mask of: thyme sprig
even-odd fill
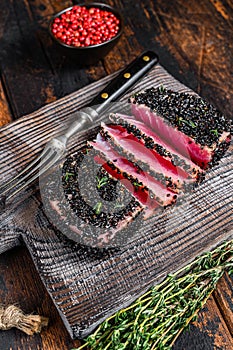
[[[119,311],[107,319],[98,327],[94,333],[87,338],[85,343],[77,349],[72,350],[90,349],[93,350],[121,350],[125,349],[146,350],[166,350],[170,349],[181,332],[187,327],[189,323],[195,319],[198,312],[203,306],[208,298],[215,288],[218,281],[225,271],[233,273],[233,240],[223,244],[211,252],[206,253],[196,259],[192,262],[175,273],[168,275],[164,281],[149,290],[128,307]]]

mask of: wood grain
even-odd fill
[[[231,277],[227,274],[225,274],[221,280],[220,280],[216,289],[213,294],[214,297],[216,301],[217,305],[228,328],[232,337],[233,337],[233,290],[232,277]]]
[[[22,350],[69,349],[80,345],[80,341],[72,341],[69,336],[54,305],[51,302],[50,298],[39,277],[28,251],[24,246],[13,250],[12,254],[6,253],[1,256],[0,265],[0,293],[1,303],[11,304],[12,303],[18,305],[27,313],[33,312],[49,316],[49,324],[48,329],[44,329],[41,333],[31,337],[23,334],[19,331],[15,329],[10,330],[6,332],[0,331],[0,338],[1,350],[14,350],[18,349]]]
[[[22,195],[14,199],[14,207],[8,207],[1,219],[6,231],[1,233],[7,235],[9,224],[8,216],[13,215],[10,224],[22,233],[23,239],[32,255],[41,277],[68,327],[70,334],[74,337],[84,337],[104,318],[110,315],[120,307],[127,306],[131,302],[151,285],[160,281],[163,276],[179,268],[197,255],[207,250],[226,239],[230,239],[233,233],[231,229],[232,217],[231,209],[232,205],[230,190],[233,181],[231,165],[232,161],[232,148],[218,165],[208,174],[204,183],[187,198],[186,202],[177,207],[159,214],[138,228],[138,238],[121,249],[99,254],[73,244],[65,239],[50,224],[45,216],[47,205],[46,201],[41,202],[32,197],[23,199]],[[33,145],[39,146],[60,129],[61,122],[67,118],[67,108],[71,112],[78,104],[86,102],[86,95],[89,89],[93,95],[101,86],[101,81],[75,93],[62,101],[58,101],[26,117],[3,129],[2,137],[4,156],[1,160],[1,175],[6,174],[7,164],[11,158],[15,169],[22,167],[20,160],[25,161],[25,152],[29,152],[33,157]],[[175,80],[159,64],[141,81],[134,88],[140,90],[152,85],[157,86],[161,84],[179,91],[186,91],[187,88]],[[90,131],[86,130],[71,142],[70,146],[75,145],[77,149],[82,145],[83,141],[90,137]],[[58,105],[63,106],[58,115],[53,112],[57,110]],[[30,126],[30,134],[21,132]],[[127,93],[122,100],[127,104]],[[116,280],[114,271],[120,271]],[[59,223],[56,216],[53,222]],[[39,130],[37,120],[41,121]],[[34,132],[40,130],[40,135]],[[59,118],[60,124],[55,123]],[[49,126],[50,133],[46,134]],[[16,204],[20,199],[20,206]]]
[[[50,40],[46,28],[49,19],[52,14],[71,4],[71,1],[62,2],[52,1],[24,1],[20,0],[14,3],[3,0],[2,5],[2,19],[0,23],[0,37],[4,30],[4,35],[1,39],[3,50],[3,58],[1,68],[7,78],[6,85],[13,97],[21,96],[15,102],[14,112],[17,117],[29,113],[52,100],[51,96],[59,98],[97,79],[122,67],[132,59],[136,57],[143,48],[149,48],[157,50],[165,67],[176,77],[208,99],[225,113],[230,113],[230,93],[232,89],[232,20],[232,2],[226,1],[219,2],[218,6],[212,1],[197,2],[191,6],[180,0],[170,2],[145,0],[141,2],[128,2],[123,4],[120,0],[110,1],[108,2],[123,11],[125,22],[124,34],[120,42],[106,58],[96,66],[88,69],[81,69],[71,62],[57,53]],[[27,90],[23,89],[22,80],[27,80]],[[7,30],[5,28],[5,21],[7,17],[3,14],[9,14]],[[15,66],[14,72],[7,67]],[[132,17],[132,8],[136,9]],[[222,15],[222,13],[227,13],[227,18]]]
[[[14,329],[6,332],[0,332],[0,341],[2,350],[51,350],[69,350],[80,345],[80,341],[71,340],[65,328],[40,279],[29,254],[28,250],[24,247],[20,247],[9,253],[2,254],[0,258],[0,297],[2,302],[19,304],[26,312],[37,312],[41,314],[49,316],[50,320],[48,328],[43,330],[41,333],[32,337],[27,336]],[[211,296],[204,308],[200,311],[198,319],[195,323],[190,326],[190,330],[185,332],[181,335],[172,350],[216,350],[220,349],[231,350],[232,340],[229,344],[229,334],[230,328],[226,329],[224,322],[215,301],[215,297]],[[227,279],[231,283],[230,288],[232,291],[232,282],[226,274],[220,281],[217,286],[217,290],[222,288],[222,284],[227,283],[223,280]],[[28,289],[28,281],[31,285]]]
[[[0,127],[4,125],[5,125],[11,121],[12,121],[12,116],[11,114],[9,105],[3,88],[3,85],[0,79]]]
[[[122,67],[138,54],[143,49],[151,48],[157,51],[160,57],[160,61],[168,71],[188,86],[192,88],[218,107],[225,114],[231,116],[232,106],[231,92],[233,87],[232,76],[232,41],[233,3],[229,0],[214,1],[208,0],[197,2],[188,2],[177,0],[170,2],[146,0],[124,2],[120,0],[112,0],[107,2],[122,10],[125,21],[125,32],[120,42],[106,58],[95,66],[84,69],[77,66],[58,54],[54,49],[47,35],[46,24],[53,12],[58,11],[66,5],[70,5],[71,1],[39,0],[10,2],[3,0],[1,4],[0,19],[0,69],[3,80],[1,89],[4,93],[0,103],[3,110],[7,110],[6,114],[15,118],[31,112],[52,101],[68,94],[91,82],[100,78]],[[70,349],[72,343],[68,335],[62,330],[63,326],[51,300],[47,298],[48,308],[43,312],[51,314],[57,327],[50,329],[43,333],[44,345],[38,337],[30,339],[16,331],[1,333],[1,337],[8,338],[5,349],[57,349]],[[18,271],[20,280],[24,280],[24,271],[17,266],[32,266],[32,260],[27,255],[26,249],[19,252],[12,250],[7,257],[13,261],[12,265],[4,265],[6,255],[0,257],[5,278],[11,285],[8,296],[14,291],[14,271]],[[216,315],[220,310],[230,328],[232,317],[231,292],[232,280],[225,278],[221,283],[215,298],[222,300],[214,305]],[[199,332],[194,331],[182,334],[182,343],[183,349],[202,349],[211,327],[208,323],[204,331],[200,321],[194,325],[199,328]],[[31,274],[27,271],[30,282],[30,295],[40,294],[39,299],[46,297],[40,281],[35,272]],[[13,239],[9,243],[9,248],[20,242]],[[1,294],[3,299],[7,292],[1,284]],[[207,318],[210,314],[209,307],[203,311]],[[21,299],[15,293],[15,301],[20,303]],[[26,309],[28,300],[22,298]],[[215,345],[211,342],[210,349],[215,349]],[[33,282],[34,275],[37,281],[36,286]],[[63,340],[56,334],[63,334]],[[13,257],[18,253],[17,262]],[[231,311],[227,313],[227,304]],[[36,306],[32,305],[31,312]],[[226,331],[222,328],[223,336]],[[194,344],[193,339],[197,339]]]
[[[176,343],[172,350],[199,350],[203,349],[208,350],[228,350],[232,349],[232,338],[229,330],[221,313],[217,307],[216,303],[213,296],[211,296],[208,301],[204,308],[200,311],[198,316],[198,320],[191,325],[190,330],[183,333],[179,338]]]

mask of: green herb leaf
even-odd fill
[[[100,214],[102,206],[102,202],[98,202],[93,208],[93,209],[97,215]]]
[[[222,275],[226,271],[233,274],[233,240],[223,244],[211,252],[204,254],[196,259],[192,262],[175,273],[168,275],[163,282],[151,288],[128,307],[119,311],[104,321],[96,330],[93,334],[86,338],[86,342],[76,350],[87,349],[97,350],[110,349],[118,350],[129,349],[151,350],[152,349],[169,350],[172,346],[179,335],[195,318],[216,286],[217,282]]]
[[[160,93],[161,93],[165,91],[165,87],[162,85],[160,85],[158,89]]]
[[[190,120],[186,120],[181,117],[180,118],[179,116],[178,121],[179,124],[184,123],[192,127],[192,128],[196,128],[197,126],[194,122]]]
[[[100,178],[97,176],[96,175],[97,187],[98,189],[107,184],[109,179],[107,176],[102,177]]]
[[[211,130],[209,131],[211,132],[216,136],[218,137],[218,130],[216,129]]]
[[[140,187],[143,186],[141,182],[139,182],[135,181],[134,183],[133,181],[133,185],[136,187]]]
[[[66,172],[65,175],[65,181],[68,181],[71,176],[74,176],[74,173]]]
[[[115,206],[114,204],[114,209],[123,208],[124,206],[124,204],[116,202]]]

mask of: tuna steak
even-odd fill
[[[197,179],[191,176],[181,168],[174,165],[169,158],[164,157],[153,149],[148,149],[142,139],[137,137],[133,133],[128,133],[127,129],[119,125],[106,126],[103,122],[101,132],[104,137],[107,138],[113,148],[117,150],[119,154],[123,155],[129,160],[138,164],[143,171],[145,171],[164,185],[179,193],[179,190],[183,190],[193,186]]]
[[[185,157],[180,153],[172,146],[167,142],[157,135],[152,129],[142,122],[137,120],[133,116],[129,116],[121,114],[111,114],[109,119],[113,122],[126,128],[127,132],[134,135],[139,138],[148,149],[153,149],[163,157],[171,161],[172,164],[182,169],[186,172],[198,182],[202,180],[204,176],[204,171],[189,158]]]
[[[160,182],[147,173],[142,171],[138,165],[124,158],[118,154],[104,138],[101,134],[98,134],[94,142],[89,142],[89,146],[90,145],[100,154],[100,158],[102,158],[114,169],[121,173],[125,179],[129,180],[134,186],[142,186],[142,188],[148,189],[151,198],[152,198],[161,206],[168,206],[176,202],[177,195],[172,191],[168,189]],[[144,205],[148,205],[148,203],[143,203]]]
[[[92,149],[87,149],[69,156],[64,163],[62,182],[65,198],[60,195],[58,190],[52,191],[49,202],[52,210],[56,218],[63,226],[67,235],[72,237],[75,241],[89,245],[101,247],[118,244],[125,239],[124,235],[121,237],[120,231],[125,230],[132,221],[141,213],[144,208],[125,188],[121,185],[117,187],[117,198],[112,198],[112,192],[114,192],[114,188],[117,181],[112,179],[111,175],[102,168],[99,168],[95,163]],[[80,181],[80,175],[81,173],[85,183],[83,187]],[[52,178],[56,187],[58,182]],[[99,206],[94,205],[96,200]]]
[[[229,146],[231,137],[230,132],[231,128],[230,123],[224,116],[211,105],[200,98],[187,93],[180,93],[161,88],[151,88],[135,94],[130,100],[131,104],[132,114],[139,120],[145,123],[186,157],[189,158],[203,169],[207,169],[217,163]]]
[[[122,172],[117,168],[110,162],[103,159],[100,155],[96,155],[94,158],[96,162],[102,166],[107,172],[109,174],[115,179],[120,180],[121,182],[125,187],[133,196],[136,200],[140,202],[142,208],[145,210],[146,207],[149,207],[151,211],[159,207],[159,205],[154,199],[150,197],[148,189],[142,184],[139,185],[139,184],[135,182],[133,183],[129,181],[129,180],[125,178],[125,174]]]

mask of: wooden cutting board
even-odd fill
[[[188,195],[184,204],[171,208],[156,216],[139,229],[138,239],[119,249],[100,251],[82,246],[65,238],[47,219],[37,186],[32,187],[19,196],[6,211],[0,214],[0,253],[24,242],[28,248],[38,271],[71,336],[75,338],[85,337],[104,319],[123,307],[128,305],[151,286],[162,280],[167,274],[177,270],[203,252],[233,237],[233,208],[232,204],[233,192],[233,171],[232,167],[233,155],[232,144],[226,155],[216,167],[209,172],[205,180],[194,193]],[[11,177],[40,152],[50,137],[58,133],[69,124],[75,111],[88,103],[93,97],[112,77],[110,76],[51,104],[5,127],[0,130],[0,183]],[[173,90],[192,92],[176,80],[160,66],[157,66],[141,81],[133,88],[134,92],[148,87],[162,85]],[[88,130],[72,140],[72,147],[78,148],[92,131]],[[121,99],[124,103],[132,91]],[[95,127],[101,121],[96,121]]]

